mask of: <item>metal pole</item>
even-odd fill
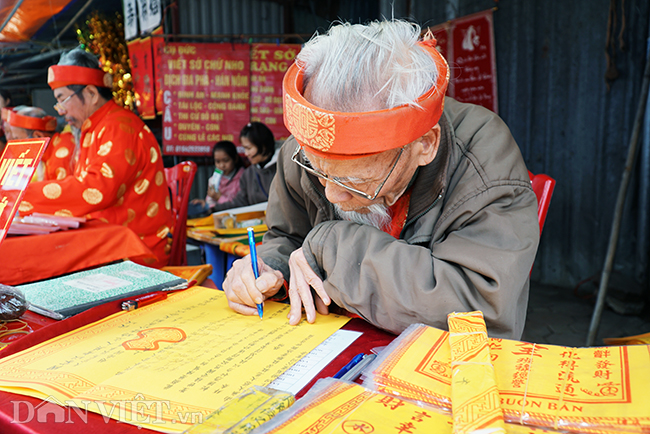
[[[626,194],[632,169],[635,161],[638,141],[647,100],[648,90],[650,83],[650,56],[646,53],[646,62],[643,79],[642,89],[634,123],[632,134],[629,145],[627,160],[619,189],[606,257],[601,276],[597,299],[587,337],[586,346],[593,345],[598,329],[608,285],[616,251]]]

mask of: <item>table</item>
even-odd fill
[[[0,392],[0,430],[3,434],[16,433],[22,434],[47,433],[85,433],[89,432],[100,433],[155,433],[149,429],[140,429],[136,426],[118,422],[110,418],[90,412],[76,411],[69,407],[62,407],[31,397],[4,392]],[[360,319],[351,319],[342,329],[364,332],[360,337],[325,368],[295,396],[300,397],[305,394],[318,379],[332,376],[357,354],[361,352],[369,353],[374,348],[388,345],[396,336],[379,329]],[[33,333],[19,340],[0,352],[0,358],[48,339],[102,318],[120,310],[121,300],[100,305],[62,321],[47,320],[48,324]]]
[[[138,258],[155,257],[151,251],[132,230],[125,226],[110,224],[97,220],[93,220],[82,224],[80,228],[40,235],[8,236],[0,246],[0,283],[8,285],[16,285],[49,278],[126,258]]]

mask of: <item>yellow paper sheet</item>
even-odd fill
[[[490,353],[495,369],[501,404],[507,422],[531,425],[589,433],[624,432],[650,432],[650,346],[572,348],[499,339],[489,339]],[[423,325],[415,326],[388,358],[373,370],[372,377],[379,390],[434,404],[447,409],[451,409],[451,380],[450,351],[447,332]]]
[[[271,428],[264,424],[257,432],[265,433],[298,434],[333,434],[380,433],[413,434],[422,433],[451,434],[451,418],[447,416],[396,397],[374,392],[356,384],[333,379],[324,379],[315,385],[320,388],[317,393],[310,393],[280,415],[282,422],[271,420]]]
[[[75,405],[121,421],[163,431],[180,432],[197,422],[252,385],[268,384],[347,322],[348,318],[335,315],[319,316],[314,325],[303,322],[297,326],[289,326],[287,318],[289,305],[266,301],[263,321],[256,316],[242,316],[230,310],[223,292],[197,287],[169,296],[167,300],[129,312],[121,312],[6,358],[0,361],[0,389],[41,398],[51,397],[68,405]]]
[[[451,361],[452,379],[451,386],[452,408],[454,425],[453,430],[454,434],[466,434],[477,432],[484,434],[505,433],[505,425],[496,382],[494,367],[491,362],[487,332],[482,313],[477,311],[468,313],[453,313],[448,315],[449,339],[451,354]]]

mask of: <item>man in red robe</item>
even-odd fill
[[[24,139],[36,137],[51,137],[51,140],[41,160],[36,180],[62,179],[72,173],[73,165],[73,158],[75,151],[75,143],[71,128],[67,125],[61,133],[55,133],[57,123],[55,118],[47,115],[45,111],[37,107],[22,106],[14,108],[2,108],[2,114],[3,126],[8,140]]]
[[[75,49],[61,56],[60,64],[49,67],[48,83],[53,90],[57,103],[55,107],[71,126],[80,128],[81,136],[78,160],[71,175],[59,180],[38,182],[29,186],[20,207],[21,213],[41,212],[60,215],[81,216],[127,226],[134,231],[158,258],[144,263],[157,267],[165,266],[169,259],[170,232],[172,225],[171,202],[162,164],[160,148],[152,132],[137,115],[117,105],[112,99],[112,76],[101,69],[95,57],[81,49]]]

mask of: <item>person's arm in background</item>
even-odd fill
[[[250,189],[251,187],[249,183],[256,182],[253,165],[248,167],[241,176],[239,184],[239,190],[233,199],[227,202],[218,203],[214,206],[210,208],[210,212],[213,213],[218,211],[250,205],[254,204],[249,196]]]
[[[240,190],[240,181],[245,170],[243,167],[238,169],[231,179],[229,179],[222,177],[220,182],[219,189],[220,196],[217,203],[224,203],[229,202],[235,199]]]

